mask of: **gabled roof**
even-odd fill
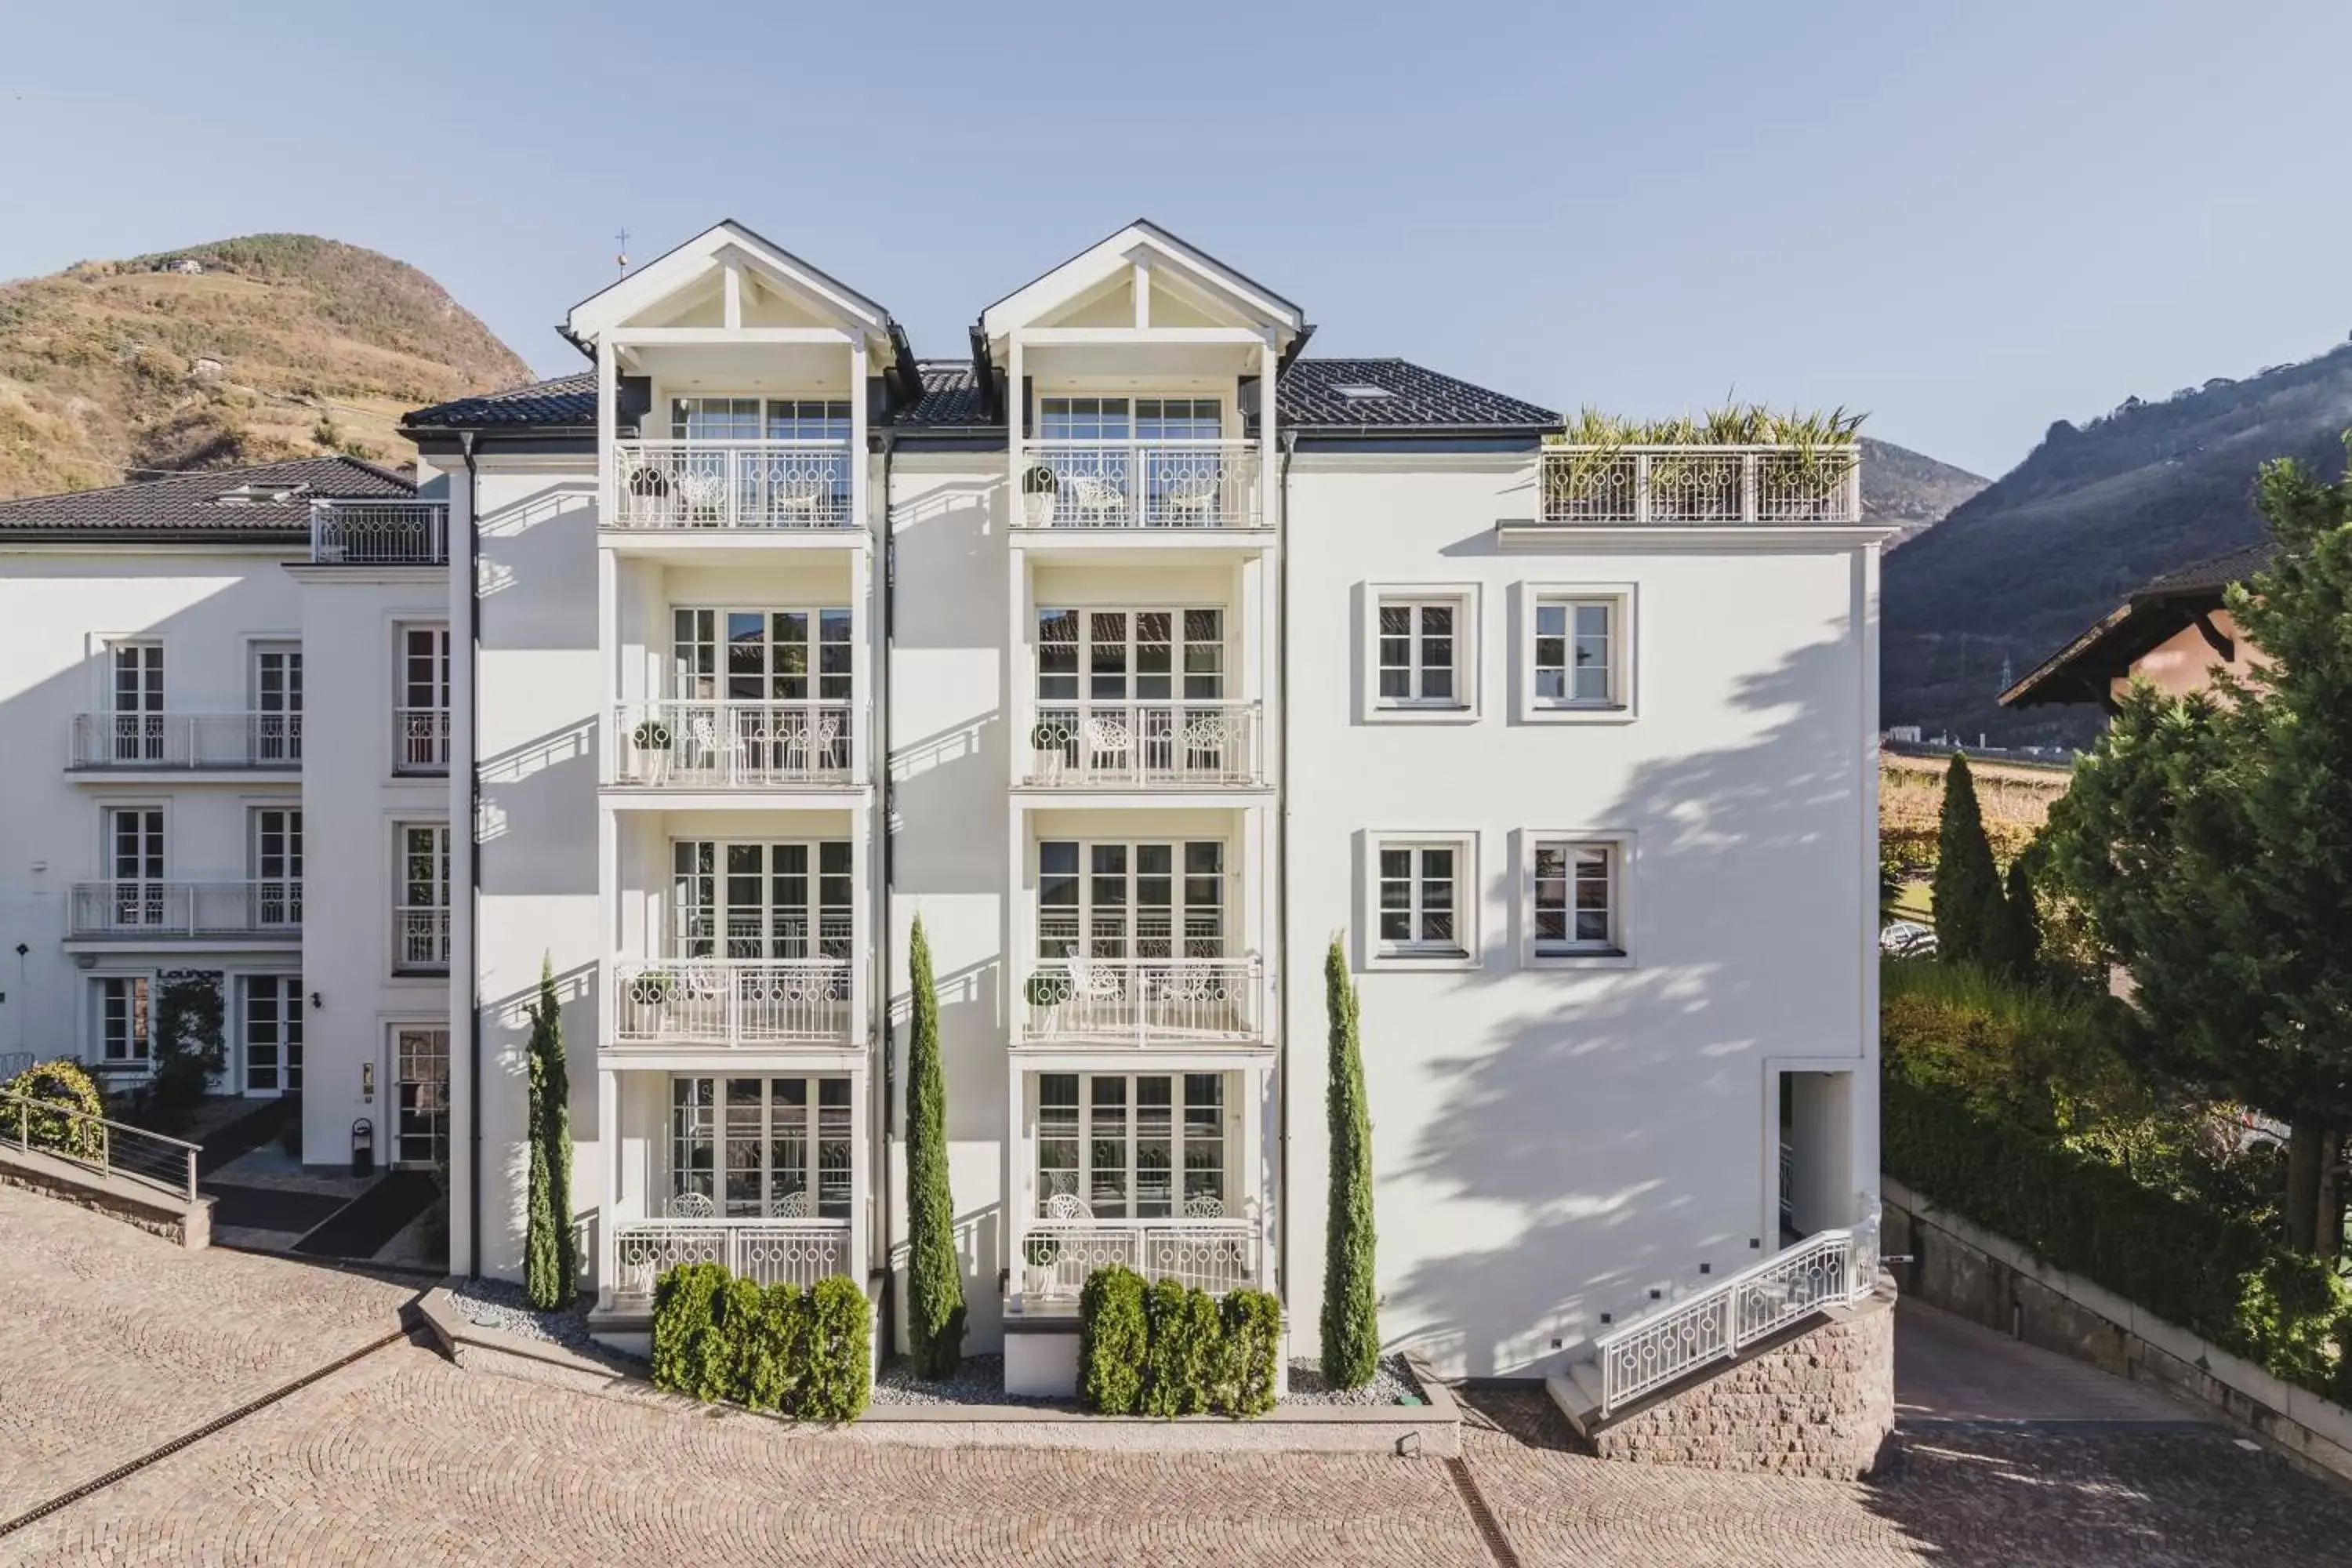
[[[892,318],[884,307],[735,220],[724,219],[577,303],[566,314],[565,331],[578,344],[607,327],[688,288],[730,255],[772,277],[846,324],[854,323],[878,336],[887,336]]]
[[[156,542],[189,539],[215,542],[290,542],[308,539],[310,503],[316,499],[406,499],[415,495],[415,482],[402,475],[360,459],[334,455],[233,469],[203,470],[111,487],[0,502],[0,542]]]
[[[2267,540],[2187,565],[2156,577],[2000,695],[2001,705],[2018,708],[2106,700],[2115,679],[2127,672],[2135,661],[2221,605],[2226,589],[2269,566],[2274,546]]]
[[[1148,219],[1138,218],[985,307],[980,316],[981,330],[992,339],[1080,295],[1130,265],[1129,258],[1141,251],[1192,273],[1197,282],[1242,309],[1260,316],[1290,338],[1308,331],[1302,308]]]

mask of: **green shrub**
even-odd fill
[[[804,1420],[851,1421],[864,1412],[871,1397],[872,1326],[867,1298],[852,1279],[837,1276],[820,1279],[802,1299],[807,1328],[798,1340],[804,1359],[795,1415]]]
[[[2325,1394],[2345,1375],[2329,1347],[2352,1307],[2346,1287],[2320,1261],[2283,1252],[2253,1224],[2137,1182],[2128,1172],[2014,1125],[1978,1114],[1952,1093],[1916,1086],[1889,1073],[1882,1093],[1882,1155],[1885,1170],[1926,1196],[2023,1246],[2056,1268],[2081,1275],[2176,1325],[2262,1364],[2281,1378]]]
[[[1275,1407],[1277,1363],[1281,1348],[1281,1308],[1279,1299],[1270,1292],[1238,1289],[1227,1294],[1222,1304],[1222,1339],[1216,1373],[1210,1396],[1210,1408],[1237,1415],[1258,1415]]]
[[[700,1342],[712,1326],[714,1299],[730,1277],[724,1266],[716,1263],[679,1264],[664,1272],[656,1286],[651,1349],[652,1381],[659,1386],[685,1393],[691,1388],[690,1368],[698,1356]]]
[[[1135,1414],[1140,1412],[1145,1356],[1149,1340],[1144,1282],[1139,1275],[1120,1266],[1095,1269],[1085,1281],[1080,1299],[1079,1399],[1087,1407],[1105,1414]]]
[[[666,1272],[656,1285],[652,1339],[652,1379],[656,1385],[710,1402],[721,1400],[809,1420],[851,1420],[865,1410],[871,1394],[871,1328],[866,1299],[853,1280],[829,1276],[804,1290],[785,1283],[763,1288],[751,1279],[733,1277],[721,1264],[680,1264]]]
[[[1203,1290],[1187,1288],[1174,1279],[1163,1279],[1150,1289],[1145,1302],[1149,1338],[1144,1366],[1143,1412],[1150,1415],[1173,1416],[1203,1413],[1209,1406],[1210,1385],[1220,1363],[1221,1321],[1216,1302]]]
[[[80,1063],[69,1058],[59,1058],[29,1066],[0,1087],[11,1098],[0,1114],[0,1131],[37,1148],[53,1149],[75,1158],[98,1159],[104,1155],[105,1130],[95,1122],[60,1113],[67,1109],[91,1119],[104,1117],[104,1099]]]
[[[804,1363],[806,1348],[797,1342],[805,1333],[807,1315],[802,1308],[800,1289],[787,1282],[772,1285],[762,1291],[747,1280],[738,1280],[730,1286],[730,1303],[746,1287],[757,1293],[757,1301],[743,1301],[745,1316],[735,1332],[736,1363],[733,1377],[734,1398],[754,1411],[776,1411],[794,1406],[793,1375]]]

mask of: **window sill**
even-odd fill
[[[1479,715],[1475,707],[1465,703],[1413,703],[1375,701],[1365,712],[1365,721],[1376,723],[1460,723],[1475,721]]]
[[[1481,966],[1475,954],[1461,949],[1441,950],[1437,949],[1376,949],[1368,956],[1366,968],[1393,971],[1454,971],[1474,970]]]
[[[1526,967],[1533,969],[1571,970],[1576,969],[1627,969],[1634,966],[1630,952],[1619,948],[1592,948],[1580,950],[1549,952],[1530,952],[1526,959]]]
[[[1531,703],[1524,708],[1520,716],[1522,722],[1533,724],[1620,724],[1633,721],[1636,716],[1633,710],[1626,705]]]

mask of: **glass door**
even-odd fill
[[[401,1026],[394,1030],[395,1113],[392,1161],[401,1166],[433,1166],[446,1159],[448,1141],[448,1064],[449,1033],[446,1026]]]
[[[249,740],[252,761],[258,765],[284,765],[299,763],[301,755],[302,655],[298,646],[279,642],[255,645],[253,679],[253,723]]]
[[[112,733],[114,760],[120,763],[164,761],[164,661],[162,643],[120,643],[112,647]]]
[[[301,1087],[302,1029],[300,979],[292,975],[255,975],[245,978],[241,1031],[245,1092],[251,1097],[298,1092]]]
[[[252,809],[250,861],[254,881],[252,891],[257,930],[298,929],[301,921],[302,876],[302,812],[299,808],[257,807]]]
[[[111,920],[116,927],[161,926],[166,918],[166,890],[164,887],[164,814],[161,807],[110,807],[106,814],[109,868],[113,885]]]

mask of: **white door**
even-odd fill
[[[263,975],[246,976],[240,1029],[243,1066],[243,1089],[247,1096],[271,1096],[299,1091],[301,1087],[302,1045],[301,986],[299,975]]]
[[[394,1114],[390,1163],[397,1166],[431,1167],[446,1158],[448,1137],[449,1030],[444,1026],[397,1026],[393,1032]]]

